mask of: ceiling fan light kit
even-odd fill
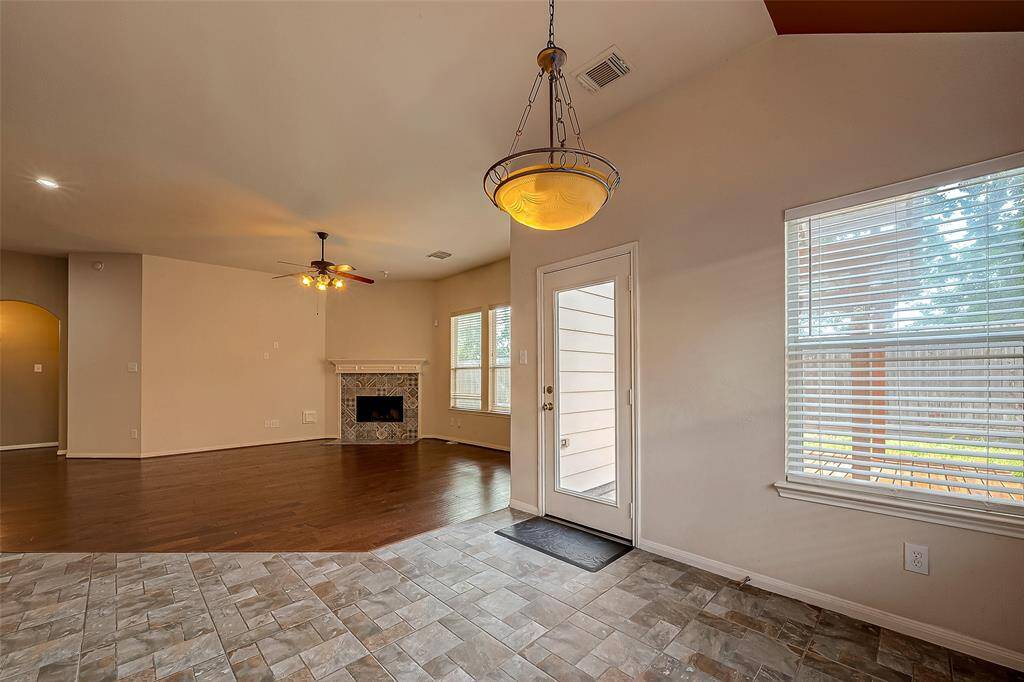
[[[310,262],[309,266],[303,266],[299,264],[285,261],[277,261],[283,264],[304,267],[308,271],[292,273],[275,277],[272,279],[290,278],[298,276],[298,282],[304,287],[326,292],[329,288],[341,291],[347,288],[345,280],[348,279],[367,284],[374,284],[373,279],[353,274],[355,268],[347,264],[336,264],[325,259],[325,243],[329,235],[323,231],[315,233],[321,241],[321,258]]]
[[[566,51],[554,44],[554,0],[549,0],[549,36],[547,45],[537,56],[538,72],[507,156],[494,163],[484,175],[484,191],[493,204],[521,224],[540,230],[561,230],[571,228],[590,220],[604,205],[621,183],[621,174],[611,161],[586,149],[577,115],[562,68],[566,61]],[[547,81],[549,132],[548,147],[517,151],[523,131],[546,76]],[[567,146],[565,118],[569,122],[576,139],[576,147]]]

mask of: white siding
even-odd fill
[[[583,492],[612,483],[615,478],[615,425],[614,284],[611,282],[558,293],[558,377],[559,437],[561,442],[559,463],[560,487],[575,492]]]

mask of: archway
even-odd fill
[[[55,315],[40,306],[16,300],[1,300],[0,305],[0,450],[22,449],[28,447],[56,447],[59,437],[60,375],[61,371],[60,348],[60,321]]]

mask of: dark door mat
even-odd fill
[[[590,572],[597,572],[617,559],[631,551],[631,546],[561,523],[542,517],[535,517],[494,532],[499,535]]]

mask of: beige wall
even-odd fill
[[[484,351],[482,377],[482,405],[485,411],[488,404],[488,374],[486,350],[489,336],[488,313],[491,306],[510,304],[510,261],[505,259],[500,261],[474,269],[437,281],[434,314],[438,326],[434,330],[434,349],[436,384],[428,409],[433,430],[429,433],[437,437],[508,449],[510,445],[510,417],[503,415],[450,409],[451,332],[450,315],[477,310],[483,311],[482,339]],[[513,312],[512,323],[514,329],[518,319]]]
[[[54,315],[37,305],[15,301],[0,301],[0,416],[0,446],[7,446],[58,442],[59,387],[60,383],[59,321]]]
[[[325,325],[322,296],[264,273],[144,255],[142,270],[142,452],[146,456],[201,449],[322,437],[330,424],[325,421],[323,380]],[[316,423],[302,424],[302,411],[315,410]],[[266,427],[267,419],[279,422],[278,427]]]
[[[639,240],[638,292],[641,459],[641,538],[1020,651],[1024,649],[1024,590],[1021,585],[1024,540],[779,498],[771,484],[783,476],[784,378],[783,210],[788,208],[1021,150],[1024,137],[1024,34],[967,35],[783,37],[757,45],[711,72],[634,108],[588,134],[588,145],[621,164],[623,189],[591,224],[562,233],[536,232],[512,226],[513,352],[529,350],[530,366],[513,366],[512,498],[533,505],[537,499],[536,310],[535,267],[633,240]],[[904,540],[930,546],[931,576],[924,577],[901,570]]]
[[[58,318],[60,325],[60,340],[58,376],[58,439],[61,451],[67,447],[67,404],[68,262],[66,258],[58,258],[8,251],[0,251],[0,299],[23,301],[40,306]]]
[[[108,455],[121,456],[136,456],[140,453],[141,439],[130,432],[141,430],[141,365],[138,372],[129,372],[129,363],[141,363],[142,256],[128,254],[82,253],[70,255],[68,261],[68,456]],[[93,267],[96,262],[104,263],[101,271]]]
[[[421,376],[421,396],[429,396],[435,383],[433,314],[435,295],[435,283],[431,281],[390,281],[379,279],[372,285],[353,285],[344,292],[326,291],[327,309],[327,358],[344,359],[368,359],[425,358],[428,362]],[[325,368],[325,408],[329,416],[327,434],[338,435],[337,382],[332,365]],[[420,434],[430,434],[433,427],[432,415],[421,409]]]

